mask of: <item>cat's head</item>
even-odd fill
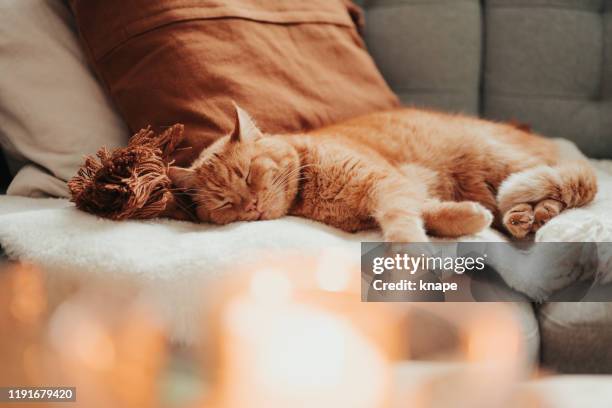
[[[280,137],[264,136],[247,113],[236,105],[235,127],[231,134],[220,139],[204,150],[190,168],[170,167],[169,175],[173,183],[177,188],[191,197],[199,220],[219,224],[225,224],[236,221],[251,221],[261,219],[274,219],[286,214],[296,194],[299,175],[299,158],[295,149]]]

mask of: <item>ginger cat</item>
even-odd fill
[[[559,164],[555,142],[511,126],[468,117],[408,108],[371,114],[304,134],[268,135],[261,132],[246,112],[236,106],[236,124],[232,133],[220,139],[204,150],[190,168],[171,167],[169,174],[174,184],[192,198],[198,220],[220,224],[278,218],[288,214],[309,218],[350,232],[380,227],[387,242],[426,242],[428,234],[450,238],[476,233],[492,224],[519,239],[527,237],[566,208],[582,206],[592,201],[597,191],[596,177],[586,161]]]

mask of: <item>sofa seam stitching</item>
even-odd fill
[[[490,9],[533,9],[564,10],[568,10],[586,13],[593,14],[602,14],[601,10],[594,10],[590,8],[584,7],[579,7],[559,4],[557,5],[531,4],[533,5],[525,4],[500,4],[498,5],[488,5],[487,8]]]
[[[419,7],[424,6],[428,7],[444,5],[469,4],[471,5],[476,3],[472,0],[424,0],[416,2],[400,2],[385,4],[381,4],[370,6],[366,6],[367,10],[382,9],[386,8],[407,7],[412,7],[414,6]]]
[[[602,102],[594,101],[590,95],[586,94],[537,94],[514,92],[496,91],[488,89],[487,94],[493,96],[497,96],[510,98],[514,98],[541,99],[554,99],[572,101],[580,101],[589,102],[599,104]]]

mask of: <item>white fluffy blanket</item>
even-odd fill
[[[202,289],[209,287],[216,277],[244,262],[259,259],[262,254],[285,253],[289,250],[315,254],[326,253],[335,249],[348,252],[356,264],[360,259],[360,241],[377,241],[381,236],[375,232],[348,234],[315,222],[292,217],[277,220],[248,223],[238,223],[222,227],[167,220],[112,222],[78,211],[65,200],[1,196],[0,201],[0,242],[5,252],[12,258],[42,265],[52,281],[67,279],[79,282],[132,282],[141,295],[153,300],[159,310],[160,316],[167,324],[174,340],[191,343],[198,335],[197,328],[203,303]],[[587,208],[566,211],[539,231],[536,237],[537,241],[612,241],[612,161],[593,161],[599,174],[600,191],[594,203]],[[514,264],[512,279],[505,278],[514,287],[529,294],[535,279],[541,281],[534,286],[543,285],[549,277],[520,276]],[[498,233],[490,229],[468,239],[480,241],[501,241],[505,239]]]

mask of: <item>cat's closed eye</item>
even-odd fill
[[[241,167],[237,166],[233,166],[232,169],[232,170],[239,179],[244,179],[245,177],[245,173]]]
[[[219,205],[212,209],[213,211],[227,209],[233,207],[233,203],[231,201],[227,200],[223,202],[219,204]]]
[[[248,185],[250,185],[251,181],[251,166],[250,166],[246,169],[241,169],[241,168],[237,166],[232,169],[235,174],[239,179],[243,179],[246,183]]]
[[[245,176],[246,184],[250,186],[252,182],[252,176],[251,178],[252,173],[251,170],[252,166],[249,166],[246,177]]]

